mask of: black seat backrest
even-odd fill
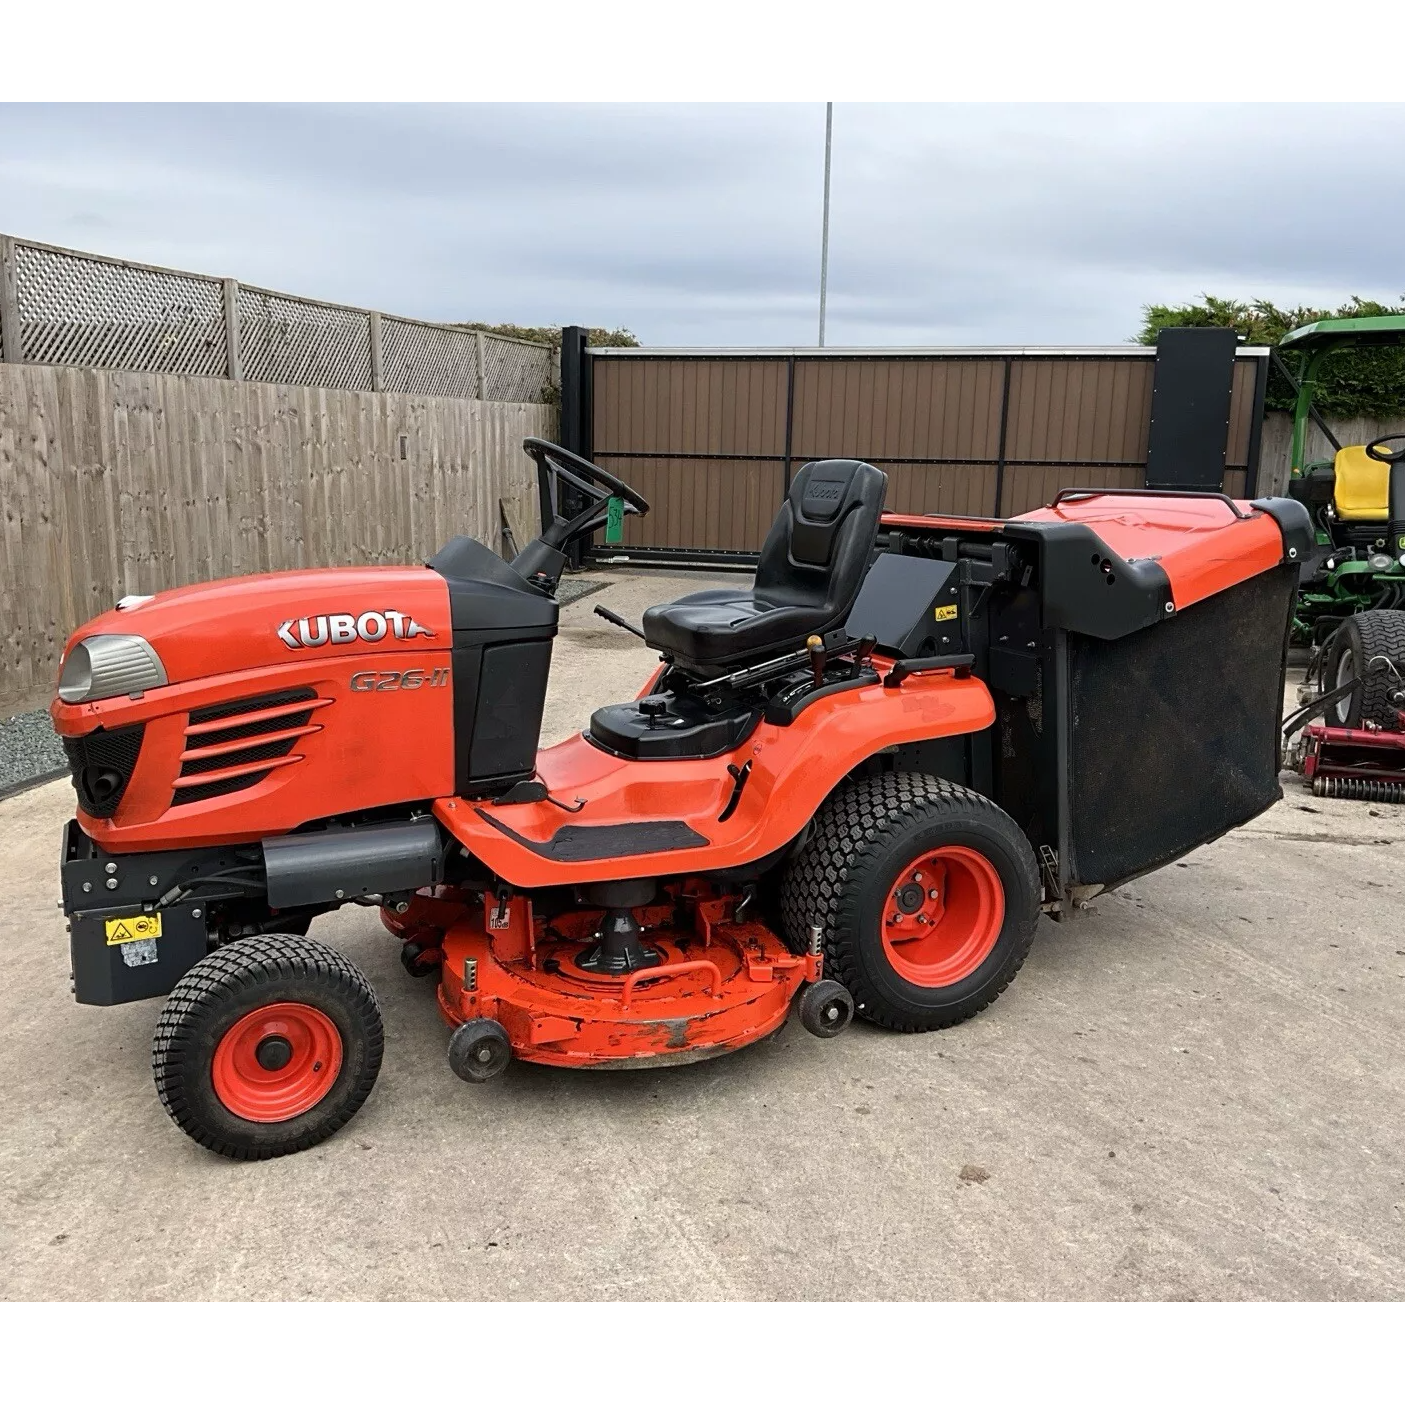
[[[849,458],[809,462],[795,475],[785,501],[762,548],[753,591],[757,599],[773,605],[806,605],[846,611],[859,589],[875,543],[886,489],[887,475],[870,464]]]

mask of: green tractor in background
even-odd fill
[[[1405,610],[1405,433],[1383,435],[1368,444],[1341,446],[1313,404],[1319,369],[1326,356],[1351,348],[1405,345],[1405,315],[1320,320],[1288,332],[1273,353],[1274,364],[1296,392],[1289,494],[1306,505],[1317,532],[1317,548],[1303,568],[1292,642],[1319,647],[1350,618],[1370,610]],[[1304,463],[1308,420],[1315,422],[1335,451],[1333,460]],[[1296,375],[1286,362],[1285,355],[1298,353]]]

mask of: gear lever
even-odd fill
[[[645,641],[644,632],[631,624],[616,613],[598,604],[594,609],[594,614],[623,629]]]

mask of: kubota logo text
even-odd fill
[[[339,613],[284,621],[275,633],[291,649],[317,647],[328,644],[348,644],[358,640],[373,644],[391,637],[396,639],[433,638],[434,633],[403,612],[392,610],[364,612],[358,616]]]

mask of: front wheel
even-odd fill
[[[1338,726],[1359,727],[1366,721],[1393,731],[1401,705],[1396,700],[1405,670],[1405,610],[1371,610],[1351,617],[1340,626],[1331,641],[1323,673],[1324,691],[1361,679],[1361,685],[1330,706],[1328,721]],[[1387,667],[1371,666],[1378,659],[1385,659]]]
[[[994,1000],[1012,980],[1029,951],[1039,913],[1041,889],[1033,850],[1015,822],[988,799],[963,787],[922,773],[894,772],[846,782],[820,807],[813,837],[789,867],[782,881],[782,907],[786,937],[792,944],[804,941],[814,925],[824,933],[825,971],[851,991],[861,1019],[905,1032],[948,1027],[973,1016]]]
[[[158,1094],[169,1115],[195,1142],[227,1157],[250,1160],[279,1156],[311,1147],[331,1136],[357,1112],[376,1082],[383,1051],[383,1027],[374,993],[357,967],[335,950],[305,937],[279,934],[249,937],[217,950],[199,961],[176,985],[165,1004],[153,1038],[153,1070]]]

